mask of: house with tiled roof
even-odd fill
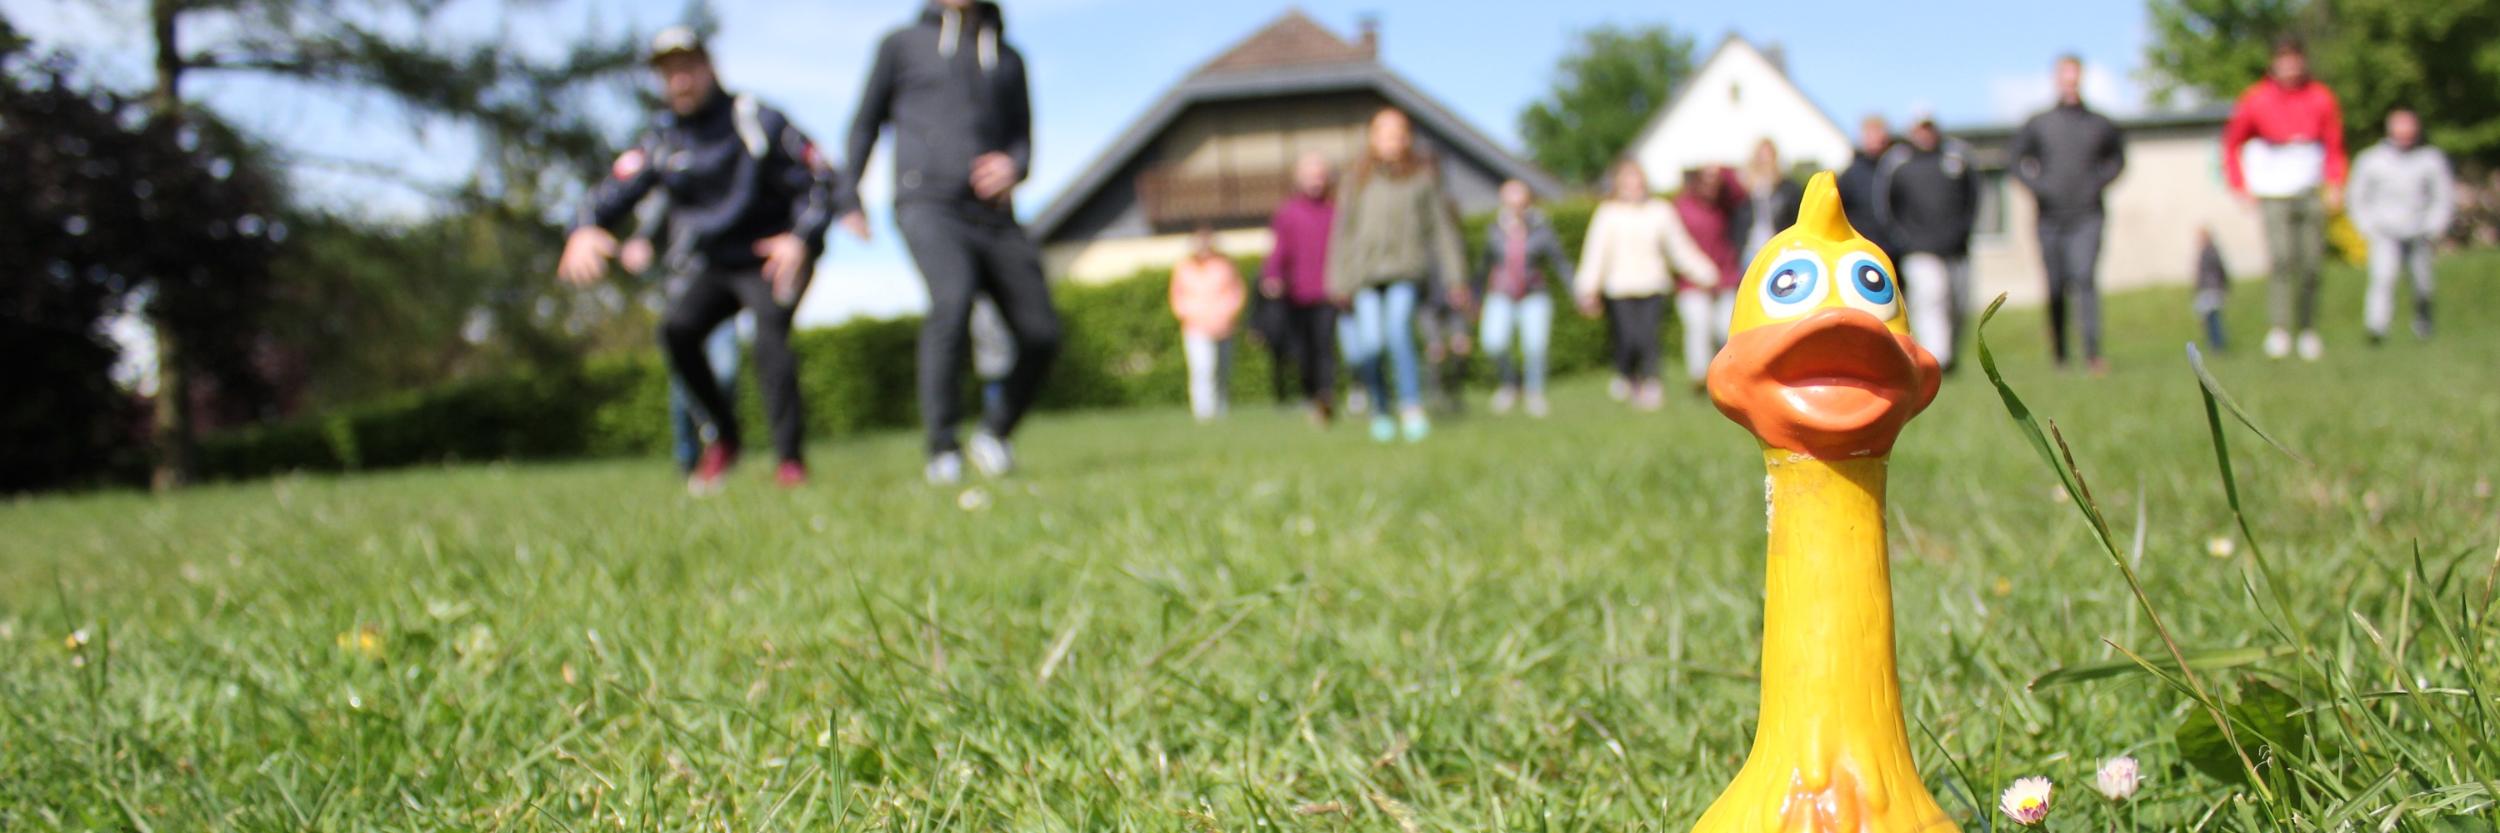
[[[1305,152],[1316,151],[1349,165],[1361,150],[1364,125],[1377,109],[1394,105],[1411,115],[1420,141],[1437,156],[1448,192],[1462,214],[1492,210],[1501,181],[1520,178],[1543,196],[1560,195],[1564,186],[1489,137],[1378,60],[1379,30],[1367,21],[1353,40],[1340,36],[1298,10],[1291,10],[1206,61],[1169,89],[1107,146],[1037,215],[1032,225],[1054,279],[1101,283],[1172,264],[1186,254],[1190,232],[1203,223],[1218,229],[1218,247],[1232,254],[1263,254],[1269,246],[1266,218],[1290,191],[1290,166]]]

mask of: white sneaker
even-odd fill
[[[2323,340],[2315,330],[2305,330],[2300,333],[2297,343],[2297,353],[2304,361],[2318,361],[2323,357],[2324,349]]]
[[[1630,380],[1624,377],[1618,376],[1611,380],[1608,389],[1608,396],[1615,402],[1626,402],[1631,398],[1634,392],[1634,388]]]
[[[2263,350],[2266,356],[2271,359],[2281,359],[2287,357],[2292,351],[2292,336],[2287,330],[2278,327],[2270,330],[2265,337],[2263,344]]]
[[[964,458],[959,452],[947,451],[932,457],[924,469],[924,478],[929,485],[939,487],[951,487],[961,483],[964,476]]]
[[[975,431],[965,447],[973,467],[985,476],[1000,477],[1012,472],[1014,468],[1012,449],[1008,442],[983,431]]]
[[[1525,400],[1525,411],[1528,416],[1538,419],[1546,418],[1550,412],[1549,404],[1546,398],[1540,394],[1529,394]]]
[[[1355,415],[1366,415],[1370,410],[1369,398],[1367,392],[1359,388],[1348,392],[1346,399],[1345,409],[1348,414]]]
[[[1490,409],[1495,415],[1508,414],[1515,406],[1518,400],[1518,390],[1508,387],[1501,387],[1493,395],[1490,402]]]

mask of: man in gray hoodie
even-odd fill
[[[1008,439],[1035,399],[1061,342],[1061,325],[1042,272],[1039,249],[1015,218],[1011,192],[1030,174],[1031,118],[1025,69],[1019,52],[1005,42],[998,4],[971,0],[933,0],[914,23],[889,33],[880,43],[851,128],[841,193],[844,228],[864,239],[869,231],[858,200],[858,178],[884,128],[895,129],[896,222],[927,287],[930,303],[917,350],[918,393],[930,454],[925,476],[934,485],[960,482],[968,450],[972,465],[988,475],[1003,474],[1014,466]],[[1002,384],[1000,407],[986,414],[967,447],[958,444],[957,428],[974,298],[985,294],[996,303],[1014,342],[1014,364]]]
[[[2058,104],[2028,120],[2013,137],[2011,171],[2032,193],[2037,202],[2039,243],[2048,285],[2048,306],[2053,357],[2061,368],[2068,360],[2067,315],[2071,304],[2085,359],[2095,374],[2107,369],[2101,356],[2099,298],[2095,276],[2104,223],[2104,193],[2124,169],[2124,138],[2114,122],[2085,106],[2081,96],[2083,69],[2080,57],[2069,55],[2060,57],[2054,69]]]
[[[2439,149],[2422,143],[2419,115],[2402,107],[2388,114],[2386,139],[2360,154],[2351,172],[2347,204],[2351,218],[2368,239],[2370,277],[2364,317],[2373,346],[2383,341],[2392,322],[2398,272],[2410,271],[2414,304],[2413,331],[2418,338],[2429,338],[2432,325],[2433,259],[2434,247],[2454,217],[2455,185],[2449,162]]]

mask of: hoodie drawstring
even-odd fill
[[[943,58],[951,58],[957,50],[962,26],[962,13],[952,8],[941,11],[941,27],[937,44],[939,55]],[[997,30],[995,26],[982,26],[978,32],[977,52],[980,65],[985,72],[995,69],[997,54]]]

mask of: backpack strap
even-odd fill
[[[733,99],[733,119],[734,127],[742,143],[752,158],[763,159],[770,149],[770,138],[762,123],[761,106],[752,96],[742,94]]]

